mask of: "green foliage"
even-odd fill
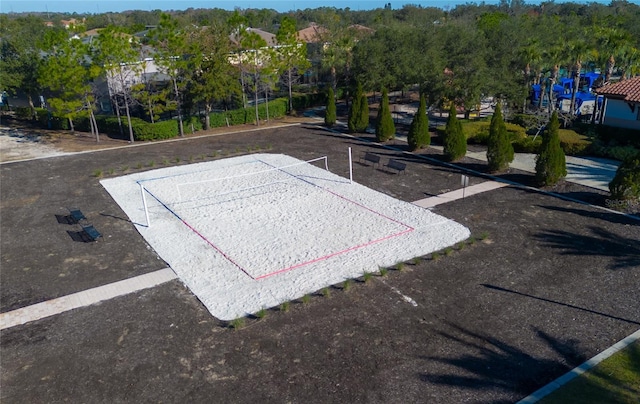
[[[462,126],[456,115],[457,114],[455,105],[452,103],[446,125],[445,134],[443,141],[444,150],[443,151],[446,160],[451,161],[457,160],[465,156],[466,152],[466,138],[462,128]]]
[[[498,104],[491,120],[489,135],[486,154],[488,163],[488,168],[490,172],[495,172],[505,170],[514,159],[514,151],[507,133],[506,126],[503,119],[500,104]]]
[[[348,291],[351,287],[352,285],[352,281],[349,279],[348,279],[343,282],[342,288],[344,291]]]
[[[421,92],[419,105],[418,109],[412,120],[408,134],[408,144],[411,151],[414,151],[429,146],[431,142],[431,139],[429,131],[429,124],[428,117],[426,113],[426,102],[424,94]]]
[[[547,186],[556,184],[559,180],[567,175],[565,155],[561,147],[558,134],[559,126],[558,115],[556,110],[553,114],[546,130],[543,135],[540,153],[537,155],[535,168],[536,172],[536,180],[540,185]]]
[[[567,155],[584,155],[590,148],[592,143],[590,139],[586,136],[580,134],[573,130],[569,129],[559,129],[558,134],[561,146],[566,156]]]
[[[376,130],[375,131],[377,140],[380,142],[384,142],[394,138],[395,136],[395,127],[391,113],[390,109],[389,104],[388,92],[386,88],[383,88],[381,101],[377,116]]]
[[[348,125],[349,132],[355,133],[358,132],[363,132],[367,129],[369,122],[369,110],[367,97],[363,92],[361,84],[359,82],[349,110]]]
[[[335,96],[333,89],[330,85],[327,92],[327,103],[325,117],[324,121],[326,126],[330,128],[334,126],[336,122],[337,118],[337,113],[336,109]]]
[[[640,152],[637,152],[635,156],[626,160],[619,166],[615,176],[609,185],[612,198],[622,200],[640,200]]]
[[[245,319],[242,317],[239,318],[237,318],[229,322],[228,325],[229,327],[235,329],[233,330],[237,330],[245,326]]]

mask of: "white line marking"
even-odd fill
[[[445,203],[453,201],[458,199],[462,199],[463,195],[463,188],[449,192],[412,202],[415,205],[425,208],[430,208]],[[464,190],[464,197],[466,197],[480,193],[508,186],[509,184],[501,182],[491,181],[487,181],[468,187]]]

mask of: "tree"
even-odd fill
[[[500,103],[498,103],[492,117],[490,126],[487,151],[487,158],[489,171],[493,172],[505,170],[514,159],[514,151],[508,135],[501,111]]]
[[[182,30],[178,25],[178,21],[171,17],[171,15],[162,13],[159,24],[151,33],[152,42],[155,46],[157,53],[156,62],[170,78],[173,88],[175,100],[177,105],[179,128],[180,136],[184,136],[184,132],[182,112],[182,89],[184,88],[183,73],[186,63],[184,56],[187,54],[186,50],[185,38]]]
[[[189,91],[195,102],[203,102],[205,113],[205,130],[211,129],[210,115],[217,102],[227,102],[234,97],[239,97],[241,93],[240,85],[235,74],[234,68],[229,61],[230,45],[229,35],[225,27],[218,25],[213,25],[204,30],[198,30],[188,40],[190,52],[189,66],[187,70],[190,74],[189,81]]]
[[[634,157],[627,159],[619,166],[613,179],[610,183],[609,186],[612,198],[620,200],[635,200],[640,202],[640,152]]]
[[[424,93],[421,92],[419,106],[417,111],[413,118],[408,134],[408,144],[411,152],[430,145],[431,141],[429,130],[429,126],[428,117],[426,113],[426,102]]]
[[[349,109],[348,120],[348,130],[353,133],[362,131],[363,122],[362,121],[362,102],[367,103],[366,97],[363,100],[363,92],[362,87],[359,82],[356,87],[356,91],[353,98],[351,105]],[[365,126],[365,130],[368,125],[368,116],[367,118],[367,123]]]
[[[135,82],[142,70],[139,61],[139,57],[138,50],[134,48],[133,37],[125,33],[119,27],[109,26],[99,32],[96,48],[94,54],[95,60],[102,68],[106,74],[109,90],[111,97],[115,102],[115,106],[120,126],[122,133],[122,126],[120,118],[120,98],[125,109],[129,131],[129,136],[130,142],[134,142],[133,128],[131,122],[130,106],[133,102],[130,83]]]
[[[380,105],[377,116],[376,131],[375,129],[377,140],[380,142],[385,142],[395,137],[395,127],[389,106],[388,92],[386,88],[383,88],[382,93],[382,97]]]
[[[252,32],[247,32],[242,36],[241,45],[243,49],[243,55],[241,56],[246,62],[242,65],[247,65],[251,67],[251,77],[252,89],[254,96],[254,101],[256,125],[259,125],[258,90],[259,92],[260,76],[260,68],[264,63],[268,63],[268,52],[261,50],[267,47],[267,43],[258,33],[251,31]]]
[[[38,45],[47,30],[56,30],[63,33],[63,28],[45,27],[41,19],[32,16],[10,19],[5,15],[0,15],[0,62],[0,89],[4,90],[13,95],[20,91],[26,93],[31,110],[35,117],[35,108],[32,97],[40,92],[38,77],[40,58],[40,50]]]
[[[542,142],[540,151],[536,158],[536,165],[535,167],[537,183],[543,186],[548,186],[555,185],[559,180],[567,175],[565,156],[564,152],[561,147],[558,134],[559,126],[558,113],[554,110],[547,128],[542,137]]]
[[[447,161],[454,161],[466,156],[466,138],[461,124],[456,115],[457,113],[455,104],[453,102],[450,107],[449,116],[447,120],[443,142],[443,153]]]
[[[45,42],[50,52],[46,57],[41,66],[38,75],[41,85],[50,89],[55,94],[50,99],[50,106],[55,112],[69,121],[71,131],[75,131],[74,120],[79,117],[88,116],[92,133],[99,142],[99,134],[93,111],[94,105],[94,97],[92,91],[91,82],[99,76],[100,67],[86,63],[90,55],[88,47],[81,40],[67,37],[66,33],[61,34],[51,31],[50,35],[46,35]]]
[[[307,59],[307,48],[305,43],[299,43],[297,37],[296,22],[292,17],[285,16],[282,21],[276,35],[276,40],[279,46],[277,48],[277,54],[279,69],[284,72],[284,81],[288,87],[289,101],[289,111],[293,111],[292,96],[292,87],[299,77],[298,72],[303,72],[311,66],[310,62]]]
[[[349,111],[348,122],[348,126],[349,132],[363,132],[367,129],[369,122],[369,110],[367,98],[363,91],[362,86],[358,82],[356,89]]]
[[[332,87],[328,85],[327,98],[327,103],[325,117],[325,125],[330,128],[334,126],[336,122],[336,108],[335,95]]]

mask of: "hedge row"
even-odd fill
[[[131,124],[135,140],[140,141],[156,140],[173,138],[179,136],[179,125],[176,119],[151,123],[136,117],[131,117]],[[225,112],[210,113],[210,121],[211,127],[221,127],[229,125],[251,124],[255,123],[255,107],[233,110]],[[129,138],[129,127],[126,117],[122,117],[122,134],[117,116],[96,115],[96,120],[100,132],[116,138]],[[57,130],[70,130],[68,119],[52,116],[47,109],[36,108],[37,120],[43,128],[49,128]],[[283,98],[268,102],[269,119],[280,118],[286,115],[288,100]],[[193,116],[183,119],[183,127],[185,134],[203,130],[203,121],[198,117]],[[79,117],[74,120],[74,128],[79,131],[90,132],[89,117]],[[267,119],[267,104],[258,105],[259,120]],[[25,108],[16,115],[27,119],[31,118],[30,108]]]

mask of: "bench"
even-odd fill
[[[361,155],[360,161],[369,162],[373,164],[374,167],[376,164],[380,164],[381,157],[379,155],[372,153],[368,152],[364,152],[366,153],[362,157]]]
[[[70,214],[69,216],[74,223],[78,223],[83,220],[86,220],[86,218],[82,212],[78,209],[70,209]]]
[[[391,169],[396,170],[398,174],[405,171],[406,169],[406,163],[404,163],[394,159],[390,159],[388,163],[385,166]]]
[[[98,238],[102,237],[101,233],[98,232],[93,225],[89,224],[87,225],[83,225],[82,228],[84,233],[87,237],[89,241],[96,241],[99,239]]]

